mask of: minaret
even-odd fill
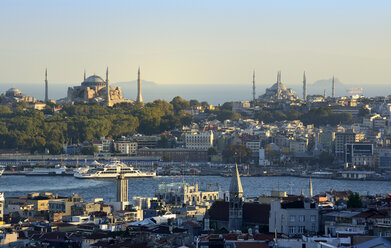
[[[140,66],[138,69],[138,74],[137,85],[138,89],[137,89],[138,91],[136,101],[138,103],[142,103],[143,101],[141,93],[141,83],[140,70]]]
[[[109,76],[109,71],[107,66],[106,73],[106,104],[107,106],[111,106],[111,100],[110,91]]]
[[[256,93],[255,88],[256,90],[255,85],[255,69],[253,72],[253,78],[252,87],[253,93],[252,91],[253,95],[253,108],[255,114],[256,99]]]
[[[243,208],[243,200],[242,196],[243,194],[243,190],[237,165],[236,166],[235,171],[231,180],[231,182],[229,190],[230,199],[229,200],[229,231],[240,231],[242,230]]]
[[[326,89],[324,89],[324,93],[323,96],[325,100],[326,98]]]
[[[117,179],[117,183],[116,198],[116,202],[128,202],[128,181],[125,177],[124,173],[120,173],[120,174]]]
[[[277,99],[281,99],[281,71],[279,71],[277,75]]]
[[[87,80],[86,79],[86,70],[84,68],[84,80],[83,81]]]
[[[45,70],[45,103],[48,103],[49,99],[48,98],[48,82],[47,71],[47,67]]]
[[[313,197],[313,193],[312,180],[310,176],[309,183],[309,197],[313,198],[311,197]]]
[[[307,101],[307,90],[306,75],[304,71],[303,78],[303,100],[306,101]]]
[[[333,75],[332,82],[332,96],[334,99],[335,95],[335,80]]]

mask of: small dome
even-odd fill
[[[90,87],[93,86],[104,86],[105,84],[105,82],[100,76],[94,75],[87,77],[82,83],[82,86]]]
[[[10,89],[6,91],[6,96],[13,97],[15,96],[19,96],[23,93],[18,89],[14,88],[10,88]]]

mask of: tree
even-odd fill
[[[251,158],[252,153],[250,149],[243,145],[239,144],[240,145],[229,145],[222,151],[223,160],[228,163],[243,163],[249,161]]]
[[[175,114],[176,113],[181,112],[179,111],[184,110],[190,107],[190,102],[184,99],[179,96],[177,96],[173,98],[174,99],[170,102],[173,106]]]
[[[200,102],[198,100],[192,99],[191,99],[189,103],[190,103],[190,107],[196,107],[201,106]]]
[[[327,152],[321,152],[319,156],[319,162],[321,165],[325,165],[328,166],[332,164],[334,160],[334,156]]]
[[[221,107],[222,110],[227,110],[232,111],[233,106],[233,102],[225,102]]]
[[[208,156],[210,156],[217,155],[218,153],[217,148],[215,147],[212,147],[208,148],[208,152],[207,150]]]
[[[215,111],[217,120],[221,121],[230,120],[237,120],[241,118],[241,115],[239,113],[235,112],[234,112],[230,110],[222,109],[224,110]]]
[[[255,114],[255,119],[259,121],[263,121],[265,123],[269,123],[274,121],[274,118],[272,114],[268,111],[257,111]]]
[[[349,196],[347,203],[347,208],[361,208],[362,206],[362,202],[358,193],[356,192],[357,193],[352,192]]]

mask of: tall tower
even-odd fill
[[[116,202],[128,202],[128,181],[125,177],[124,173],[122,173],[118,176],[117,181],[116,198]]]
[[[256,95],[255,80],[255,69],[253,72],[252,90],[253,90],[252,94],[253,92],[253,108],[255,114],[256,99]]]
[[[47,71],[47,67],[45,70],[45,103],[48,103],[48,82]]]
[[[335,95],[335,79],[333,75],[332,82],[332,96],[334,99]]]
[[[235,171],[231,180],[229,191],[230,196],[229,203],[229,231],[234,231],[238,230],[241,231],[242,229],[243,211],[243,200],[242,196],[243,194],[243,190],[237,165],[236,166]]]
[[[304,71],[303,78],[303,100],[306,101],[307,101],[307,90],[306,75]]]
[[[310,176],[309,183],[309,197],[311,197],[312,199],[313,195],[313,191],[312,180]]]
[[[107,106],[111,106],[111,100],[110,91],[109,76],[109,70],[107,66],[106,73],[106,104]]]
[[[87,80],[86,79],[86,70],[84,68],[84,80],[83,81]]]
[[[137,90],[137,95],[136,102],[138,103],[142,103],[143,101],[141,93],[141,81],[140,70],[140,66],[138,69],[138,74],[137,85],[138,89],[137,87],[138,92]]]
[[[279,71],[277,75],[277,99],[280,100],[281,98],[281,92],[282,94],[281,89],[281,71]]]

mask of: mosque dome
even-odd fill
[[[106,83],[105,82],[101,77],[96,75],[92,75],[87,78],[82,82],[82,86],[88,87],[95,86],[105,86]]]
[[[18,89],[14,88],[10,88],[10,89],[6,91],[6,96],[11,97],[19,96],[23,93]]]

